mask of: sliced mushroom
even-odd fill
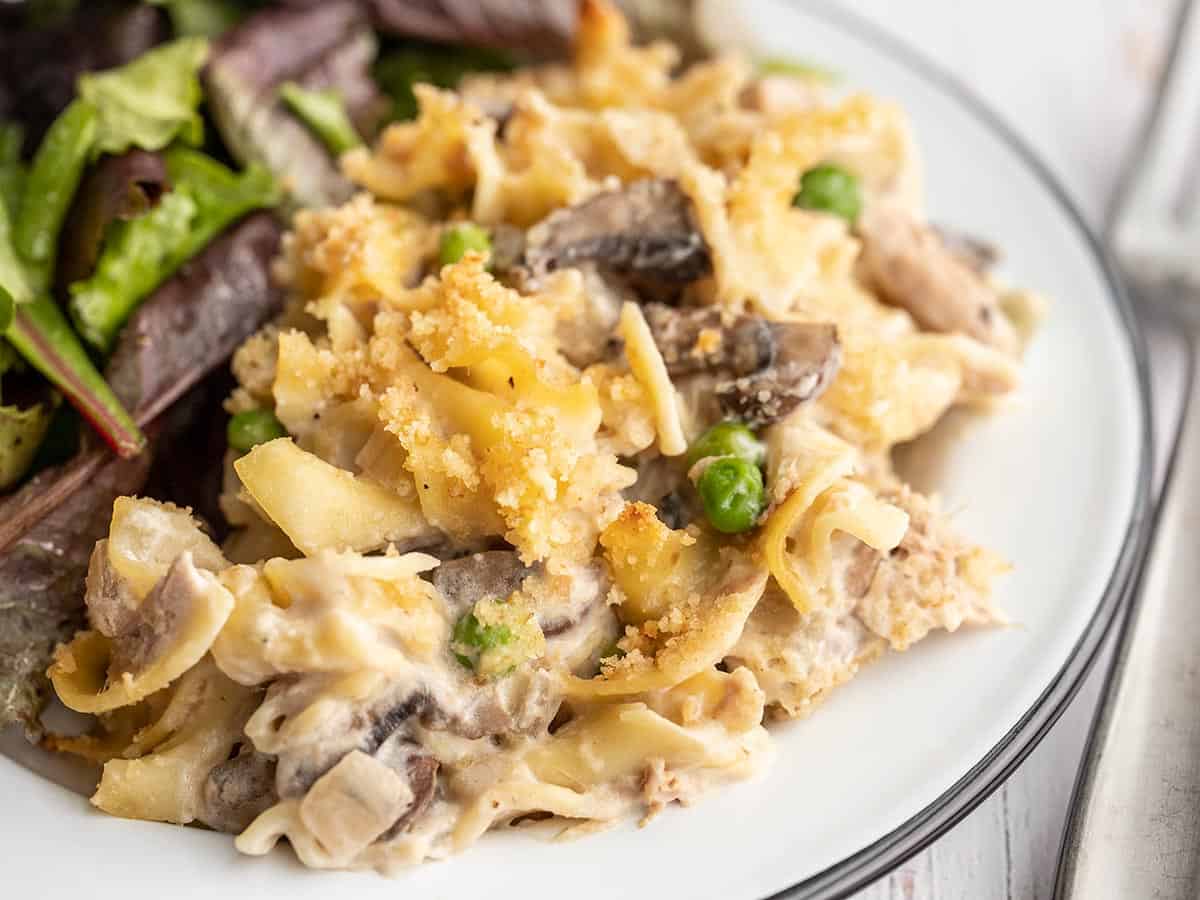
[[[836,327],[830,324],[773,322],[752,315],[729,315],[714,309],[679,309],[653,304],[647,306],[647,318],[656,342],[672,377],[708,373],[716,377],[714,390],[724,412],[755,427],[772,424],[794,411],[800,404],[818,397],[829,386],[839,369],[841,353]]]
[[[126,580],[122,578],[111,565],[108,540],[104,539],[96,543],[90,558],[86,580],[87,618],[92,628],[108,637],[115,637],[131,628],[136,618],[139,602]]]
[[[426,753],[416,751],[416,744],[407,744],[415,750],[403,758],[403,772],[407,779],[414,798],[407,808],[386,832],[377,839],[381,842],[388,841],[409,830],[428,809],[434,798],[437,787],[437,776],[440,765],[436,759]],[[389,760],[387,764],[399,772],[395,761]]]
[[[585,662],[593,646],[602,643],[597,634],[610,632],[615,621],[605,602],[611,583],[605,567],[599,562],[576,566],[567,577],[550,575],[539,566],[526,567],[515,551],[489,551],[442,563],[432,574],[432,582],[446,601],[453,617],[462,616],[484,597],[506,598],[528,583],[535,602],[538,625],[547,641],[547,657],[555,664],[570,668]],[[496,689],[476,692],[473,699],[457,717],[437,719],[432,698],[412,699],[385,716],[388,720],[418,712],[426,727],[443,729],[470,736],[518,730],[504,719],[521,719],[497,709]]]
[[[320,779],[349,754],[359,752],[376,759],[409,781],[413,799],[384,837],[393,836],[411,825],[428,806],[436,786],[437,761],[412,737],[416,725],[437,729],[443,728],[449,723],[430,694],[422,689],[406,693],[398,702],[387,698],[364,713],[357,713],[347,722],[327,722],[328,730],[306,745],[290,748],[280,754],[274,775],[274,790],[285,799],[302,797]]]
[[[591,262],[607,270],[653,283],[679,286],[706,276],[713,270],[709,249],[695,220],[690,200],[674,180],[648,179],[626,185],[618,190],[604,192],[576,205],[555,212],[529,232],[526,250],[526,264],[536,279],[556,270]]]
[[[561,701],[561,683],[558,675],[546,669],[523,666],[519,671],[477,687],[449,720],[445,730],[463,737],[475,739],[483,737],[514,734],[533,735],[544,732],[557,711]]]
[[[592,607],[604,599],[611,587],[611,581],[605,566],[600,562],[594,560],[586,564],[577,565],[559,576],[547,575],[544,580],[547,589],[538,589],[536,595],[538,600],[537,615],[539,626],[547,639],[557,638],[578,625]]]
[[[329,715],[307,743],[280,751],[275,779],[278,796],[287,800],[304,795],[313,784],[350,752],[361,752],[392,764],[401,756],[406,760],[427,751],[419,746],[418,736],[421,730],[446,732],[469,739],[512,734],[536,734],[544,731],[556,713],[561,699],[559,678],[546,669],[529,668],[484,684],[456,671],[452,680],[434,678],[428,686],[413,687],[411,681],[394,686],[362,708]],[[268,701],[275,694],[295,686],[279,681],[268,691]],[[421,796],[414,786],[414,796]]]
[[[214,768],[207,777],[202,791],[202,807],[198,819],[206,825],[218,831],[235,834],[245,830],[256,817],[276,802],[275,778],[277,762],[271,757],[260,753],[244,744],[242,750],[238,755]]]
[[[126,627],[113,641],[110,671],[120,673],[139,673],[163,656],[178,641],[195,609],[207,602],[206,597],[213,589],[215,578],[208,572],[196,567],[191,552],[186,552],[171,565],[166,575],[140,605]]]
[[[371,752],[374,757],[407,780],[414,799],[379,840],[389,840],[409,829],[429,807],[436,791],[439,762],[411,736],[411,713],[397,722],[395,715],[400,710],[393,710],[391,715],[377,721],[372,730],[372,737],[378,737],[389,722],[396,726]],[[422,708],[432,712],[437,709],[429,695],[415,694],[409,706],[415,712]]]
[[[521,229],[511,225],[502,223],[494,226],[490,232],[492,246],[491,251],[490,266],[494,271],[502,273],[514,270],[520,265],[525,251],[525,232]]]
[[[770,366],[776,355],[776,335],[769,321],[757,316],[727,314],[718,308],[677,309],[660,304],[647,304],[644,311],[653,336],[669,372],[673,377],[705,372],[736,376],[750,375]]]
[[[658,518],[673,530],[679,530],[700,519],[703,514],[703,509],[698,496],[687,477],[687,466],[678,458],[655,456],[641,461],[637,464],[638,478],[634,485],[622,492],[622,496],[628,502],[645,502],[656,508]]]
[[[887,302],[907,310],[922,329],[939,332],[962,333],[1007,352],[1014,352],[1018,346],[1017,333],[1001,310],[998,295],[977,272],[944,243],[935,230],[921,223],[904,210],[885,204],[880,204],[866,210],[857,226],[863,243],[861,262],[866,276]]]
[[[607,565],[598,560],[593,560],[585,564],[576,564],[567,570],[541,574],[527,582],[526,590],[536,600],[537,618],[546,640],[545,660],[553,668],[587,676],[597,671],[601,657],[609,651],[620,634],[620,624],[614,608],[607,603],[612,584]]]
[[[466,613],[485,597],[506,598],[516,591],[532,570],[524,565],[515,551],[487,551],[444,562],[431,573],[431,582],[446,601],[451,617],[456,618]]]

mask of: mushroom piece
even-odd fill
[[[395,773],[412,795],[377,839],[385,842],[408,830],[429,807],[436,792],[439,761],[413,737],[416,727],[443,728],[450,722],[429,693],[420,689],[409,692],[399,703],[389,699],[364,712],[356,712],[349,722],[329,722],[330,733],[302,746],[288,749],[280,754],[277,764],[272,764],[273,781],[271,795],[291,799],[305,797],[322,778],[353,754],[359,754]],[[226,777],[219,766],[209,778]],[[227,766],[238,761],[240,757],[222,765]],[[228,791],[235,794],[235,786]]]
[[[86,612],[89,625],[98,632],[110,638],[118,636],[131,628],[137,616],[139,600],[134,594],[127,581],[121,577],[113,567],[108,553],[109,543],[106,538],[96,543],[90,558],[86,579]]]
[[[687,466],[678,458],[654,456],[637,460],[638,480],[621,494],[627,502],[645,502],[656,508],[657,517],[673,530],[680,530],[703,517],[703,507],[697,494],[687,476]]]
[[[472,609],[483,598],[506,598],[516,591],[532,570],[523,564],[517,552],[499,550],[479,553],[444,562],[430,573],[431,582],[445,600],[451,616],[457,618]]]
[[[142,673],[180,643],[197,611],[209,603],[209,596],[214,589],[221,591],[213,574],[196,566],[191,550],[181,555],[125,624],[125,628],[113,638],[110,673]]]
[[[349,753],[359,751],[371,756],[379,755],[384,747],[397,740],[410,741],[411,728],[418,723],[431,728],[444,728],[448,721],[429,693],[421,689],[404,688],[393,692],[364,711],[355,710],[352,715],[330,717],[311,741],[279,753],[275,782],[280,798],[289,799],[304,795],[312,785]],[[402,773],[407,764],[407,755],[396,770]],[[394,748],[383,753],[393,759],[396,755]]]
[[[378,840],[382,842],[388,841],[409,830],[413,825],[428,809],[435,795],[437,786],[437,775],[440,765],[435,758],[425,753],[413,752],[404,757],[403,771],[406,776],[414,798],[407,808],[384,834]],[[390,767],[399,771],[395,762],[389,759],[387,763]],[[404,746],[416,749],[416,744],[407,744]]]
[[[836,328],[833,324],[776,322],[749,315],[730,315],[715,308],[677,309],[653,303],[646,308],[647,321],[669,372],[674,377],[707,373],[716,377],[714,390],[723,412],[758,428],[781,420],[803,403],[817,398],[831,383],[840,366],[841,350]]]
[[[928,331],[962,333],[1006,352],[1016,352],[1018,339],[1015,329],[1001,311],[998,295],[975,270],[942,240],[934,229],[921,223],[906,211],[886,204],[879,204],[868,209],[858,221],[858,230],[863,244],[861,262],[865,274],[886,301],[907,310],[920,327]]]
[[[537,734],[546,728],[559,707],[561,686],[556,675],[544,669],[528,667],[505,677],[481,684],[463,672],[453,671],[448,678],[433,677],[428,684],[416,685],[409,680],[397,684],[362,706],[347,707],[327,716],[310,738],[279,752],[275,783],[279,798],[292,799],[304,795],[312,785],[348,754],[357,751],[382,760],[402,775],[416,765],[415,756],[431,756],[419,742],[420,730],[449,733],[469,739],[511,734]],[[295,689],[295,685],[279,681],[268,690],[268,696]],[[414,787],[414,797],[421,793]]]
[[[276,802],[275,778],[276,764],[274,758],[253,750],[249,745],[243,745],[240,754],[215,767],[206,778],[202,793],[202,807],[198,819],[209,827],[222,832],[237,834],[245,830],[256,817]]]
[[[711,274],[712,268],[711,254],[693,214],[691,200],[674,180],[648,179],[631,183],[617,190],[602,192],[583,202],[553,213],[528,232],[525,261],[535,280],[557,269],[593,262],[602,269],[657,285],[682,285]]]
[[[570,669],[586,665],[593,650],[615,639],[615,617],[605,600],[611,585],[607,572],[600,562],[574,566],[568,575],[550,576],[541,566],[525,567],[516,551],[489,551],[442,563],[431,575],[432,582],[444,599],[453,617],[462,616],[483,598],[506,598],[525,585],[534,601],[538,625],[547,641],[547,656],[550,661]],[[523,720],[523,716],[495,710],[496,704],[511,705],[510,701],[496,697],[502,682],[476,692],[464,711],[453,722],[429,725],[430,710],[422,708],[421,714],[428,727],[437,727],[468,736],[517,730],[511,722]],[[530,698],[523,698],[521,705],[528,705]]]

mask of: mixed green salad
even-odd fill
[[[422,81],[451,87],[469,70],[508,66],[508,56],[498,51],[420,43],[387,35],[387,5],[349,2],[271,4],[228,0],[151,0],[147,3],[72,4],[60,1],[22,4],[4,13],[1,45],[59,33],[62,57],[40,60],[41,69],[77,67],[71,51],[92,32],[131,58],[93,71],[86,59],[70,87],[70,98],[46,125],[22,108],[22,85],[0,66],[0,377],[0,493],[11,490],[41,468],[61,462],[78,450],[81,419],[120,456],[137,455],[145,445],[145,417],[115,392],[103,373],[129,319],[165,284],[236,223],[255,211],[337,202],[349,190],[337,171],[336,156],[362,143],[387,121],[415,115],[412,85]]]

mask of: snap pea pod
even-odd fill
[[[15,246],[18,253],[31,266],[40,285],[47,283],[52,269],[58,237],[93,147],[97,124],[96,109],[90,104],[76,99],[53,123],[35,154],[29,173],[14,231]]]

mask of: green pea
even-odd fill
[[[766,454],[765,446],[749,427],[739,422],[730,420],[721,422],[704,432],[692,445],[688,452],[687,461],[689,468],[703,458],[730,456],[746,460],[760,467],[765,462]]]
[[[710,523],[721,533],[732,534],[744,532],[754,527],[765,506],[765,493],[763,477],[760,469],[753,462],[733,457],[723,457],[709,464],[697,481],[696,486]]]
[[[286,436],[287,432],[271,410],[258,409],[239,413],[232,417],[227,428],[227,440],[230,447],[240,452],[248,452],[258,445]]]
[[[451,647],[457,660],[466,668],[476,669],[481,655],[485,652],[512,642],[514,635],[506,625],[483,625],[473,613],[466,614],[460,618],[453,629]]]
[[[824,163],[809,170],[801,176],[799,189],[793,201],[794,207],[823,212],[842,217],[852,224],[858,219],[862,204],[860,186],[857,177],[836,164]]]
[[[492,246],[488,231],[471,223],[465,223],[448,227],[442,234],[439,249],[439,259],[442,266],[459,262],[470,250],[487,254],[491,252]]]

